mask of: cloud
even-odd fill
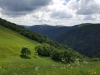
[[[72,13],[68,7],[67,2],[68,4],[69,0],[53,0],[52,5],[48,6],[48,10],[49,9],[51,13],[50,12],[50,17],[56,19],[60,20],[63,19],[67,19],[72,18],[73,13]]]
[[[29,13],[37,9],[39,9],[44,6],[48,5],[52,0],[0,0],[0,6],[2,9],[2,14],[4,14],[12,16],[15,16],[18,15],[16,16],[20,15],[24,15]]]
[[[67,13],[66,11],[62,11],[58,10],[60,11],[54,11],[51,13],[51,17],[59,19],[67,18],[65,19],[69,18],[68,19],[72,17],[72,15]]]
[[[91,20],[92,21],[93,20],[94,22],[95,18],[94,18],[90,15],[85,15],[83,18],[83,20]]]
[[[36,25],[41,24],[58,25],[74,25],[82,23],[90,22],[91,23],[96,23],[100,21],[100,1],[98,0],[0,0],[0,17],[12,22],[22,25]]]
[[[100,7],[100,3],[96,3],[99,1],[93,0],[82,0],[79,2],[79,6],[77,7],[79,7],[76,12],[76,14],[83,15],[88,15],[98,13],[96,14],[100,13],[100,9],[99,11]]]

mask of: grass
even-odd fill
[[[69,64],[65,64],[58,62],[56,62],[50,59],[51,58],[41,57],[37,56],[35,59],[34,54],[34,49],[35,45],[40,44],[34,41],[24,37],[13,31],[4,27],[0,26],[0,75],[100,75],[100,62],[85,62],[81,63],[77,61],[74,63]],[[20,58],[20,51],[23,46],[28,46],[30,49],[32,53],[31,58],[32,59],[24,59]]]
[[[13,31],[2,26],[0,26],[0,58],[5,58],[9,56],[13,56],[21,54],[20,53],[21,48],[25,46],[28,46],[29,49],[32,50],[33,54],[34,53],[34,49],[35,45],[39,44],[38,43],[25,37],[24,37],[17,33]]]
[[[5,61],[0,62],[0,75],[100,75],[100,71],[99,73],[100,67],[100,62],[90,62],[84,63],[86,62],[80,63],[64,64],[57,62],[54,61],[48,58],[43,57],[39,57],[30,59],[22,59],[18,57],[16,57],[8,59]]]

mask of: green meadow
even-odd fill
[[[0,64],[0,75],[100,75],[100,62],[86,62],[80,63],[78,62],[70,64],[65,64],[58,62],[52,61],[52,60],[48,58],[40,57],[29,59],[22,59],[18,57],[14,57],[12,58],[4,60],[6,61],[1,61]]]
[[[22,47],[26,47],[26,45],[29,49],[30,47],[30,51],[31,49],[33,53],[32,54],[34,53],[34,48],[38,43],[35,41],[29,39],[18,34],[18,33],[4,27],[0,25],[0,58],[6,58],[7,57],[16,56],[20,55],[20,52]]]
[[[36,58],[34,54],[35,50],[36,49],[34,49],[37,44],[39,44],[38,42],[31,40],[25,37],[24,37],[16,32],[15,32],[0,25],[0,75],[100,75],[100,62],[89,62],[85,61],[83,62],[79,62],[77,59],[75,63],[69,63],[71,64],[65,63],[65,64],[60,62],[56,62],[54,61],[48,57],[41,57],[37,55]],[[30,55],[31,59],[24,59],[20,57],[20,52],[22,48],[22,47],[26,46],[31,50],[32,54]]]

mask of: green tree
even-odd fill
[[[27,55],[31,55],[31,53],[30,49],[26,47],[22,47],[21,51],[21,55],[23,55],[27,57],[29,56]]]
[[[37,45],[35,48],[36,51],[39,55],[44,56],[50,56],[51,51],[50,46],[49,44],[43,43],[45,44]]]

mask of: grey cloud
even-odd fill
[[[95,20],[95,18],[94,18],[90,15],[85,15],[83,19],[84,20]]]
[[[23,15],[33,11],[34,10],[41,8],[43,6],[45,6],[49,4],[52,0],[0,0],[0,6],[2,9],[2,13],[8,15],[13,15],[11,16],[18,15]]]
[[[59,19],[67,18],[71,18],[73,16],[64,11],[55,11],[51,13],[51,17]]]
[[[83,15],[87,15],[96,13],[100,13],[100,9],[99,11],[100,7],[97,3],[96,5],[96,2],[93,0],[81,0],[81,2],[79,6],[78,5],[79,9],[77,9],[76,14]]]

